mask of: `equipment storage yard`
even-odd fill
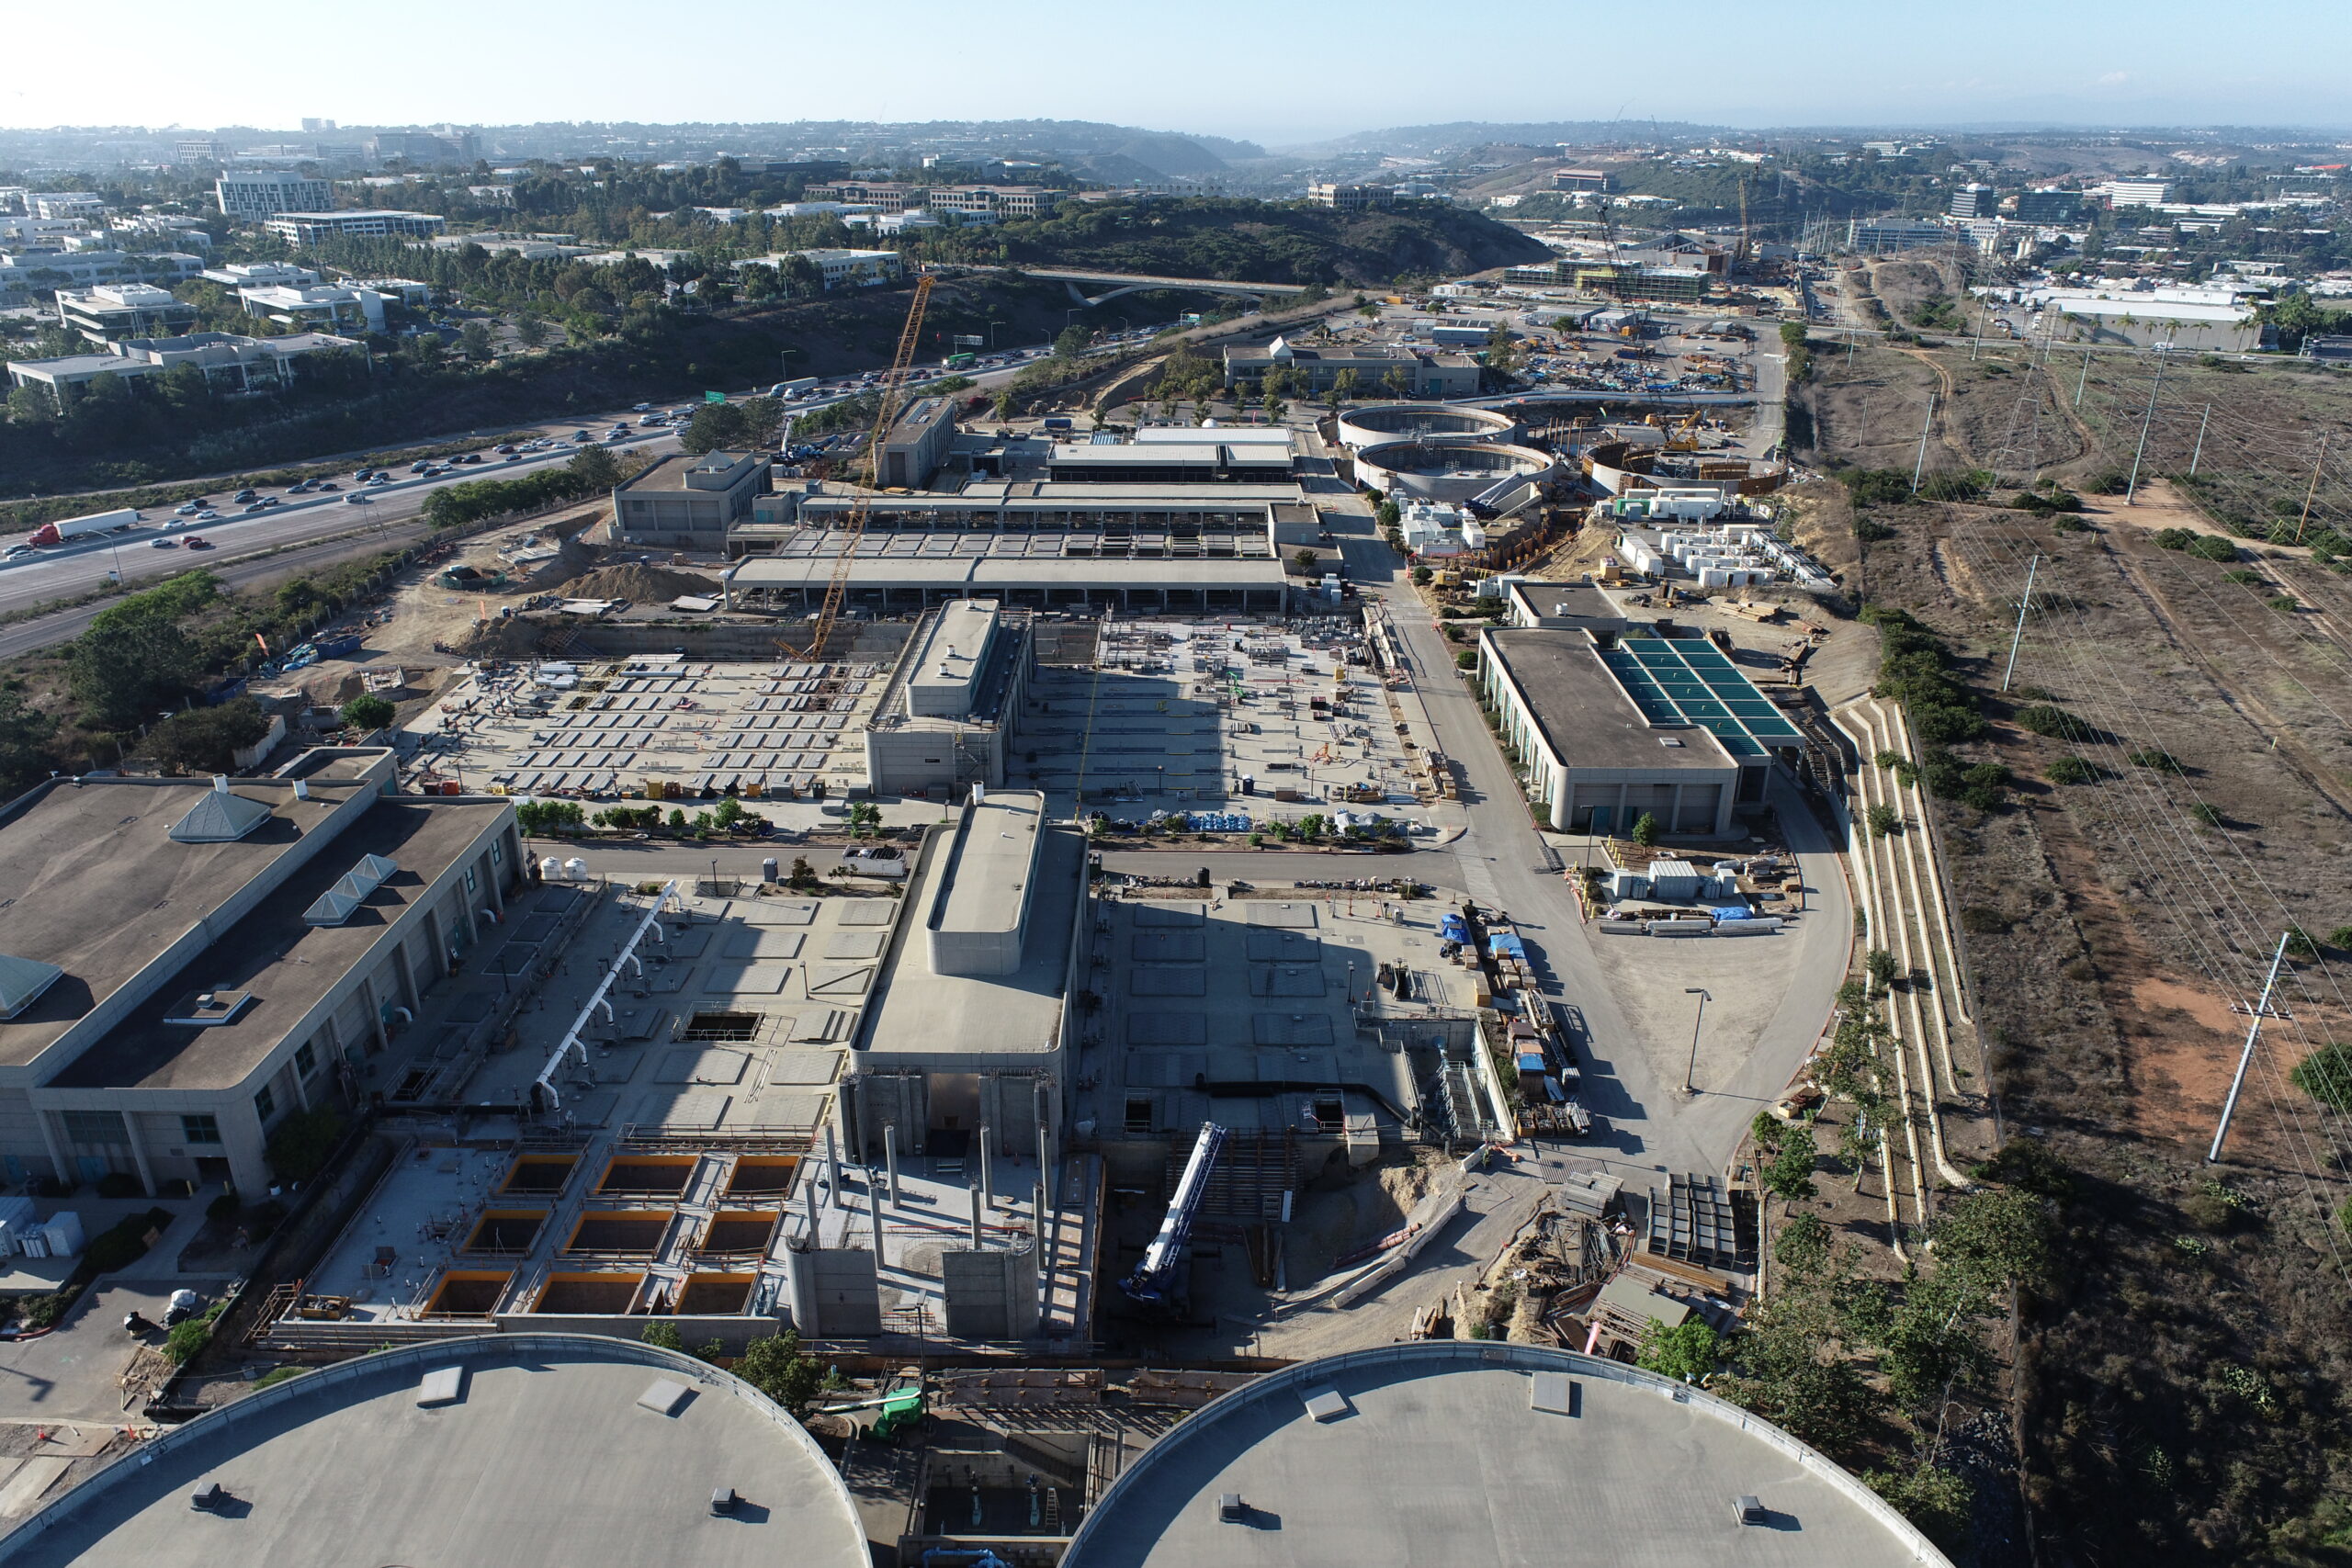
[[[1383,814],[1419,807],[1426,798],[1422,754],[1403,745],[1396,700],[1369,660],[1368,641],[1352,615],[1299,620],[1103,620],[1090,668],[1041,658],[1014,747],[1058,813],[1082,804],[1119,815],[1122,807],[1177,812],[1205,807],[1250,816],[1254,825],[1354,801]]]
[[[423,770],[474,790],[532,797],[706,799],[730,795],[750,798],[840,797],[866,783],[863,728],[873,716],[889,667],[888,660],[726,662],[690,660],[683,654],[657,653],[624,658],[492,661],[469,666],[465,677],[409,726]]]

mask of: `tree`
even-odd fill
[[[525,348],[537,349],[548,343],[550,330],[546,321],[536,313],[525,312],[515,321],[514,330],[517,340]]]
[[[492,332],[485,323],[478,320],[466,322],[460,332],[460,346],[465,357],[476,363],[487,362],[493,357],[494,344]]]
[[[1783,1136],[1778,1149],[1760,1169],[1758,1179],[1770,1191],[1787,1201],[1814,1197],[1816,1188],[1812,1177],[1817,1156],[1816,1145],[1810,1129],[1792,1126]]]
[[[1342,402],[1353,400],[1357,393],[1360,378],[1354,368],[1346,368],[1340,371],[1334,378],[1332,392],[1335,400]]]
[[[640,1335],[640,1339],[643,1343],[673,1351],[684,1353],[684,1344],[681,1334],[674,1323],[667,1321],[654,1321],[646,1325]]]
[[[1055,340],[1054,355],[1063,359],[1075,359],[1082,355],[1091,341],[1091,333],[1086,328],[1072,322]]]
[[[1654,815],[1645,811],[1634,822],[1631,830],[1633,840],[1638,845],[1645,848],[1654,847],[1659,836],[1659,826]]]
[[[76,639],[69,658],[68,688],[82,711],[99,726],[127,730],[191,694],[200,668],[195,648],[177,626],[165,619],[147,617],[110,621],[103,617]]]
[[[785,1334],[751,1340],[733,1370],[735,1374],[796,1416],[803,1414],[823,1382],[824,1372],[815,1359],[802,1352],[798,1334],[788,1330]]]
[[[243,697],[213,706],[196,707],[176,714],[156,725],[151,731],[143,750],[169,773],[188,772],[224,773],[235,767],[235,752],[254,745],[267,735],[271,725],[254,698]]]
[[[1866,970],[1873,989],[1880,991],[1890,989],[1898,973],[1897,963],[1892,953],[1885,949],[1872,948],[1866,954]]]
[[[1714,1371],[1720,1354],[1720,1336],[1702,1319],[1695,1317],[1668,1329],[1660,1319],[1650,1319],[1636,1350],[1635,1365],[1679,1382],[1696,1382]]]
[[[578,803],[552,800],[528,800],[518,805],[515,811],[517,826],[525,835],[565,835],[585,826],[584,809]]]
[[[298,1183],[309,1180],[322,1168],[342,1136],[345,1125],[340,1112],[322,1105],[286,1114],[270,1133],[265,1152],[272,1171],[283,1181]]]
[[[396,716],[395,705],[384,699],[371,694],[363,694],[344,705],[339,716],[345,728],[364,732],[378,730],[389,726]]]
[[[608,448],[599,446],[590,446],[575,453],[565,466],[576,480],[582,493],[586,494],[610,490],[619,482],[621,477],[618,461]]]
[[[1827,1224],[1818,1215],[1808,1213],[1792,1216],[1773,1239],[1773,1258],[1791,1275],[1807,1279],[1819,1273],[1831,1258],[1833,1236]]]
[[[1319,557],[1314,550],[1303,548],[1295,552],[1292,559],[1293,566],[1302,574],[1313,574],[1319,564]]]
[[[38,780],[54,761],[48,748],[59,727],[55,716],[28,705],[20,691],[0,691],[0,794],[11,798]]]
[[[1892,807],[1883,804],[1875,804],[1869,807],[1866,816],[1869,829],[1873,838],[1886,838],[1899,829],[1902,824],[1901,815]]]

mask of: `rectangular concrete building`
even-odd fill
[[[718,552],[725,549],[729,527],[751,513],[753,498],[765,487],[768,458],[764,453],[712,452],[697,457],[681,455],[662,457],[614,489],[615,531],[622,542]]]
[[[1002,786],[1013,716],[1019,712],[1032,661],[1027,624],[1004,618],[994,602],[965,599],[951,602],[928,615],[909,641],[865,733],[868,787],[877,794],[904,795],[938,790],[950,798],[967,792],[970,785]]]
[[[1502,743],[1521,773],[1526,792],[1557,830],[1623,834],[1646,813],[1668,833],[1718,834],[1729,831],[1735,804],[1742,795],[1743,768],[1711,730],[1690,723],[1654,723],[1605,663],[1594,637],[1583,629],[1487,629],[1480,637],[1479,682],[1483,698],[1499,720]],[[1754,797],[1762,798],[1760,767]]]
[[[500,910],[523,863],[512,804],[503,800],[407,798],[390,794],[392,755],[383,750],[308,752],[289,775],[255,780],[55,779],[0,810],[0,1166],[12,1183],[39,1176],[76,1183],[124,1172],[153,1194],[163,1180],[228,1181],[248,1195],[266,1191],[272,1179],[264,1151],[270,1131],[288,1113],[355,1098],[356,1072],[418,1008],[420,996],[459,964]]]
[[[1032,792],[975,792],[950,830],[933,832],[922,851],[905,897],[910,915],[897,928],[836,1101],[842,1134],[853,1158],[877,1158],[891,1125],[903,1153],[967,1148],[981,1127],[989,1128],[991,1155],[1034,1156],[1042,1128],[1050,1145],[1065,1114],[1066,1065],[1075,1051],[1073,996],[1086,904],[1086,840],[1075,827],[1048,820],[1044,795]]]

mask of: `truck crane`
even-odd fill
[[[881,451],[888,433],[907,402],[910,374],[934,278],[929,272],[918,276],[890,369],[884,377],[874,423],[865,446],[868,482],[857,490],[849,515],[840,530],[842,536],[820,608],[804,648],[797,649],[779,640],[777,646],[790,656],[808,660],[821,660],[842,605],[858,544],[868,522],[873,493],[883,480]]]
[[[1227,1137],[1225,1128],[1213,1122],[1204,1122],[1159,1228],[1138,1265],[1121,1284],[1122,1292],[1141,1306],[1170,1308],[1180,1291],[1180,1280],[1191,1228],[1206,1194],[1209,1179]]]

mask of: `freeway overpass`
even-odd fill
[[[1270,297],[1305,294],[1305,285],[1152,276],[1066,268],[1023,268],[1017,269],[1029,277],[1065,282],[1074,299],[1091,308],[1127,294],[1148,290],[1167,289],[1232,295],[1263,299]],[[1106,292],[1089,296],[1080,285],[1109,286]]]

